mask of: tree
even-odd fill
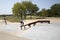
[[[33,13],[37,12],[39,9],[36,4],[31,3],[33,2],[28,1],[24,1],[20,3],[19,2],[15,3],[12,9],[13,14],[18,17],[21,17],[22,20],[23,17],[26,18],[27,13],[33,15]],[[23,16],[22,17],[22,15],[23,15]]]
[[[25,5],[24,7],[21,3],[17,2],[18,3],[15,3],[12,9],[13,14],[19,18],[23,19],[21,18],[23,18],[22,14],[23,16],[23,10],[25,10]]]
[[[43,17],[47,17],[48,15],[47,10],[44,8],[43,8],[40,15]]]
[[[24,1],[23,0],[22,5],[24,5],[25,6],[28,13],[29,15],[30,13],[32,19],[32,14],[33,16],[35,12],[36,13],[39,9],[36,4],[33,4],[33,3],[29,1],[30,2]]]
[[[37,12],[37,16],[41,16],[40,17],[42,16],[42,11],[38,11],[40,12]]]
[[[48,17],[53,17],[54,14],[53,13],[51,9],[49,9],[47,10],[48,14]]]
[[[60,4],[55,4],[51,6],[51,9],[54,17],[60,16]]]
[[[51,6],[51,9],[47,9],[46,11],[46,9],[42,9],[42,11],[41,11],[36,15],[39,15],[43,17],[60,17],[60,4],[55,4]]]

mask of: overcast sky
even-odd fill
[[[0,0],[0,14],[3,13],[12,13],[12,9],[13,5],[17,2],[22,2],[24,0]],[[51,6],[56,3],[60,3],[60,0],[29,0],[33,3],[38,5],[36,6],[38,6],[40,10],[43,8],[50,9]]]

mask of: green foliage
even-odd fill
[[[43,17],[47,17],[48,13],[47,15],[47,10],[46,9],[42,9],[42,13],[41,11]]]
[[[33,4],[32,2],[29,1],[24,1],[20,3],[18,2],[14,4],[14,6],[13,6],[12,11],[15,16],[18,17],[19,19],[21,18],[21,19],[26,19],[28,14],[29,15],[31,19],[33,16],[37,15],[37,16],[40,16],[40,17],[60,17],[60,4],[55,4],[51,6],[51,9],[47,9],[47,10],[43,8],[42,11],[39,11],[38,13],[37,12],[39,9],[36,4]],[[37,13],[37,14],[36,14]],[[29,17],[28,18],[29,18]]]
[[[20,11],[21,4],[17,2],[18,3],[15,3],[12,9],[12,11],[14,14],[14,15],[18,16],[21,10]]]
[[[19,2],[15,3],[12,9],[13,14],[18,17],[22,19],[22,18],[26,18],[27,13],[32,15],[32,13],[34,13],[38,11],[39,9],[36,4],[31,3],[33,2],[28,1],[24,1],[20,3]]]
[[[47,10],[48,14],[48,17],[53,17],[54,14],[53,13],[51,9],[49,9]]]
[[[38,13],[38,14],[43,17],[60,17],[60,4],[55,4],[50,7],[52,8],[47,10],[45,9],[41,9],[43,10]]]
[[[44,8],[43,7],[42,12],[41,10],[38,14],[42,17],[47,17],[48,15],[48,13],[46,9]]]
[[[56,16],[60,16],[60,4],[55,4],[53,5],[52,5],[51,9],[54,15],[52,16],[58,17]]]

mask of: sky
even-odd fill
[[[8,13],[6,14],[10,13],[8,14],[12,13],[12,9],[13,5],[17,2],[20,2],[25,1],[23,0],[0,0],[0,14]],[[51,9],[50,8],[53,4],[60,3],[60,0],[30,0],[34,5],[35,3],[39,8],[39,10],[42,10],[43,8],[47,9]],[[24,0],[27,1],[29,1],[29,0]]]

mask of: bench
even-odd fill
[[[31,27],[32,23],[35,27],[36,22],[37,23],[46,23],[50,24],[50,20],[37,20],[37,21],[26,24],[23,26],[27,26]]]

